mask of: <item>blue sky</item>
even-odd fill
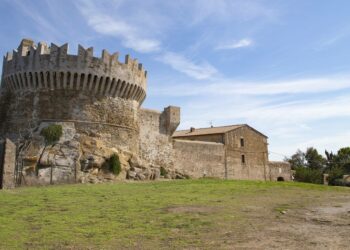
[[[333,151],[350,144],[350,45],[350,1],[342,0],[325,1],[313,0],[163,0],[78,0],[74,1],[62,0],[0,0],[0,31],[2,35],[0,41],[1,54],[16,48],[23,36],[38,41],[60,44],[68,42],[70,46],[69,53],[76,53],[78,44],[88,47],[94,46],[94,56],[100,56],[104,47],[110,52],[120,51],[122,59],[125,54],[130,54],[140,60],[148,71],[148,96],[143,107],[161,110],[168,105],[181,106],[181,128],[215,126],[246,123],[269,136],[270,159],[276,160],[293,153],[299,148],[303,150],[311,145],[323,152],[325,148]]]

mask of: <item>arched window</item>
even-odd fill
[[[284,181],[284,178],[283,177],[279,177],[278,176],[277,181]]]

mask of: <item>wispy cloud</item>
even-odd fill
[[[248,1],[234,0],[208,0],[204,1],[200,0],[195,0],[190,4],[189,4],[188,8],[193,8],[193,23],[199,23],[205,21],[211,20],[213,22],[226,22],[230,20],[249,21],[259,18],[262,19],[275,19],[278,15],[278,11],[274,9],[268,7],[260,1],[252,0]]]
[[[194,83],[178,84],[153,90],[152,94],[156,95],[185,96],[222,95],[222,96],[235,95],[270,95],[314,93],[320,93],[345,89],[350,89],[350,75],[334,75],[325,77],[290,80],[270,82],[250,82],[225,79],[218,79],[205,83],[198,84]],[[187,69],[186,64],[181,64],[185,70]],[[203,72],[205,70],[201,68]]]
[[[246,38],[241,40],[230,42],[232,43],[227,43],[218,45],[215,49],[218,50],[225,50],[236,49],[240,48],[249,47],[253,45],[254,44],[253,40]]]
[[[271,145],[270,150],[285,155],[289,155],[295,152],[298,147],[315,146],[321,150],[328,149],[336,149],[347,144],[339,135],[327,142],[327,138],[332,137],[334,131],[327,131],[327,137],[324,130],[314,131],[321,125],[326,127],[327,123],[333,124],[340,120],[350,120],[350,93],[350,75],[339,74],[325,77],[282,81],[269,83],[261,82],[241,82],[224,80],[220,83],[199,83],[195,82],[181,85],[177,84],[171,84],[165,90],[158,87],[151,90],[151,95],[160,95],[164,97],[180,97],[185,100],[182,104],[182,115],[180,129],[186,129],[191,126],[198,127],[209,126],[210,121],[216,126],[238,123],[247,123],[269,136]],[[279,160],[284,158],[280,155],[272,155],[272,159]]]
[[[187,75],[191,77],[199,80],[204,79],[208,79],[212,77],[217,73],[217,69],[208,63],[207,62],[195,63],[194,62],[179,54],[171,52],[167,52],[157,57],[157,60],[169,65],[174,69]]]
[[[29,5],[22,1],[16,0],[10,0],[12,1],[7,1],[11,4],[17,9],[24,14],[24,17],[26,17],[33,21],[35,25],[32,27],[36,28],[37,33],[38,32],[37,36],[41,38],[46,37],[53,41],[58,40],[59,40],[57,35],[61,33],[57,31],[57,27],[50,22],[50,20],[46,17],[39,11],[41,9],[36,6]]]
[[[125,47],[130,48],[142,53],[155,52],[160,50],[161,42],[156,39],[149,38],[145,36],[140,28],[124,21],[118,19],[109,15],[92,2],[93,1],[79,1],[79,9],[87,21],[88,25],[92,28],[97,32],[101,34],[106,35],[113,36],[121,39],[122,43]]]
[[[333,34],[329,37],[327,39],[321,40],[320,44],[319,44],[318,48],[321,48],[331,46],[339,42],[350,35],[350,27],[346,27],[342,29]]]
[[[204,127],[209,126],[210,120],[215,126],[239,123],[247,123],[269,136],[271,145],[270,150],[276,152],[286,155],[292,154],[299,148],[305,149],[308,146],[314,146],[321,150],[328,149],[336,149],[342,146],[347,146],[349,141],[341,137],[341,132],[348,140],[349,134],[343,134],[347,131],[341,131],[325,130],[327,122],[331,124],[328,126],[332,129],[339,119],[346,120],[350,120],[350,94],[334,97],[319,97],[309,100],[306,98],[299,101],[291,101],[281,100],[276,104],[274,99],[266,98],[258,100],[249,96],[241,96],[237,95],[224,98],[219,98],[209,95],[199,98],[193,99],[182,106],[182,118],[180,126],[181,129],[186,129],[191,126],[198,127]],[[281,156],[274,156],[274,159],[281,159]],[[317,127],[324,126],[323,130]],[[332,138],[336,134],[340,135]]]

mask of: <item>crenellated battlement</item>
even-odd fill
[[[3,60],[2,87],[14,92],[43,89],[55,90],[56,89],[71,89],[89,91],[93,94],[109,96],[135,100],[141,104],[145,98],[146,92],[147,73],[137,59],[132,59],[130,55],[126,55],[124,63],[119,62],[119,52],[111,54],[106,50],[102,51],[101,57],[93,57],[93,47],[85,49],[83,46],[79,45],[77,55],[68,54],[68,43],[60,46],[53,43],[49,46],[43,42],[36,44],[31,39],[23,39],[17,49],[7,53]]]

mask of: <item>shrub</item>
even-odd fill
[[[329,185],[342,186],[345,184],[342,182],[342,178],[344,174],[344,169],[340,167],[334,167],[329,171],[328,182],[329,180]]]
[[[41,134],[45,139],[48,144],[51,144],[59,140],[62,135],[62,125],[52,124],[47,127],[46,127],[41,130]]]
[[[121,164],[119,158],[120,157],[116,154],[113,154],[106,162],[108,169],[114,174],[118,176],[120,174],[121,170]]]
[[[323,184],[323,175],[322,171],[318,169],[314,169],[303,167],[297,167],[295,173],[295,180],[300,182],[304,182],[318,184]]]
[[[339,178],[340,179],[335,179],[331,181],[333,182],[328,184],[330,185],[335,186],[345,186],[346,184],[344,180]]]
[[[168,173],[166,169],[162,166],[160,168],[160,175],[163,176],[167,175]]]

